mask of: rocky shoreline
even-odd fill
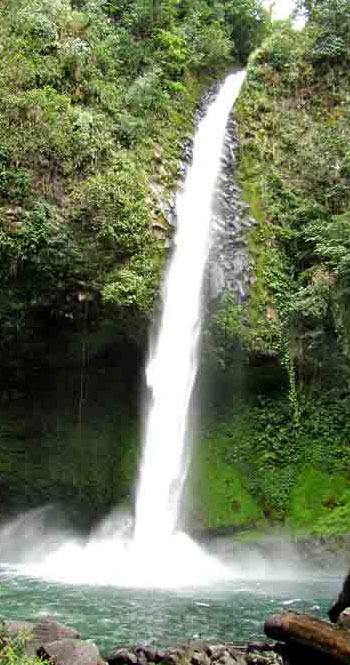
[[[151,647],[141,647],[133,649],[117,648],[107,659],[108,665],[265,665],[275,665],[284,663],[275,645],[267,643],[252,643],[244,646],[230,643],[218,644],[208,643],[201,640],[190,640],[184,645],[165,650],[158,650]]]
[[[108,655],[102,655],[93,641],[82,638],[75,629],[59,623],[49,617],[43,619],[37,623],[22,621],[7,621],[3,623],[0,639],[0,658],[4,658],[5,663],[11,661],[6,655],[9,644],[21,636],[23,644],[23,653],[28,656],[36,656],[55,665],[301,665],[305,664],[330,665],[338,663],[350,663],[350,610],[346,609],[340,617],[338,625],[334,626],[309,615],[287,612],[267,618],[265,625],[265,631],[269,637],[277,627],[278,641],[253,642],[243,645],[231,643],[211,643],[201,640],[190,640],[180,646],[164,649],[159,649],[153,646],[117,647]]]
[[[81,638],[80,634],[73,628],[63,625],[48,617],[37,623],[22,621],[7,621],[3,623],[2,636],[0,640],[0,651],[6,648],[8,642],[20,634],[25,642],[25,653],[29,656],[38,656],[42,659],[51,661],[55,665],[237,665],[279,665],[284,662],[273,644],[265,643],[242,645],[228,643],[222,644],[207,643],[201,640],[190,640],[182,645],[166,649],[158,649],[152,646],[142,646],[128,647],[118,646],[109,654],[100,654],[97,646],[93,641]]]

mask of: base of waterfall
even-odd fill
[[[245,542],[226,537],[207,540],[204,547],[182,532],[165,537],[154,528],[137,541],[133,537],[134,526],[132,517],[128,511],[123,509],[116,510],[96,527],[88,538],[81,538],[59,519],[59,513],[49,506],[26,512],[0,529],[0,566],[11,574],[51,582],[60,582],[64,584],[116,587],[124,589],[167,589],[172,590],[211,587],[226,588],[237,581],[298,580],[308,580],[329,573],[342,575],[347,566],[347,554],[350,541],[321,542],[314,538],[295,543],[278,532]]]
[[[112,586],[128,589],[174,589],[209,585],[232,578],[232,570],[217,557],[208,552],[182,531],[166,537],[155,528],[136,540],[134,536],[134,521],[128,510],[116,509],[93,530],[88,538],[80,537],[61,522],[55,507],[47,506],[26,512],[0,529],[0,564],[12,573],[48,581],[79,585],[95,585]]]
[[[84,544],[72,541],[65,542],[57,549],[38,561],[22,563],[16,566],[16,571],[25,575],[63,583],[78,584],[107,585],[129,588],[178,588],[205,585],[230,578],[230,570],[214,557],[208,554],[185,534],[179,533],[171,536],[166,542],[154,539],[141,543],[136,543],[132,540],[123,540],[117,537],[102,540],[94,538]]]

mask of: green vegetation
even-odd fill
[[[259,0],[158,0],[4,0],[0,7],[0,494],[3,513],[63,498],[78,513],[84,512],[91,522],[119,500],[129,499],[137,459],[139,380],[149,320],[156,303],[170,229],[163,212],[170,194],[175,189],[183,140],[192,135],[194,112],[204,85],[245,60],[267,32],[270,24]]]
[[[25,649],[26,641],[29,637],[25,634],[21,633],[12,636],[9,635],[6,625],[3,624],[0,628],[0,657],[2,662],[6,665],[49,665],[49,661],[40,658],[36,656],[27,656]]]
[[[330,402],[328,395],[304,398],[301,408],[298,427],[293,423],[288,396],[282,398],[250,397],[242,403],[236,402],[233,415],[227,406],[226,414],[218,418],[216,409],[212,424],[202,439],[196,464],[200,462],[198,511],[202,513],[202,522],[208,526],[227,526],[232,525],[263,526],[264,522],[275,525],[285,523],[296,533],[303,532],[318,533],[336,531],[336,524],[340,524],[342,533],[349,529],[349,510],[350,506],[349,483],[350,451],[348,434],[350,430],[350,403],[347,397]]]
[[[348,167],[350,127],[347,116],[347,102],[350,91],[350,85],[345,56],[336,60],[331,47],[331,24],[324,17],[331,11],[343,25],[344,37],[350,29],[347,3],[336,3],[337,11],[325,1],[316,4],[309,23],[302,33],[295,33],[289,25],[283,25],[259,49],[250,65],[248,84],[239,109],[242,150],[241,175],[248,201],[252,190],[254,198],[259,193],[261,214],[252,239],[253,268],[256,280],[252,291],[260,295],[251,299],[249,306],[259,310],[249,312],[249,321],[265,321],[265,325],[255,326],[266,352],[278,353],[288,369],[293,370],[299,387],[308,389],[322,380],[324,387],[331,387],[341,375],[344,387],[348,380],[347,366],[349,341],[348,310],[346,296],[348,285],[347,247],[348,213],[350,198]],[[321,43],[330,45],[328,56],[318,48]],[[338,41],[338,32],[333,34],[333,41]]]
[[[305,528],[316,533],[323,531],[324,523],[328,521],[331,514],[333,518],[333,509],[337,508],[342,505],[343,496],[347,485],[347,479],[341,475],[330,475],[323,471],[313,466],[306,466],[301,473],[296,484],[292,489],[290,503],[290,521],[292,526],[296,528]]]
[[[201,447],[201,456],[199,462],[200,473],[194,495],[198,499],[194,506],[195,513],[200,516],[201,523],[205,528],[253,526],[264,524],[264,515],[255,498],[249,491],[249,479],[244,477],[244,472],[239,465],[232,464],[232,438],[230,441],[219,431],[215,436],[206,438],[205,443]]]
[[[287,22],[271,26],[260,0],[5,0],[0,7],[0,432],[0,496],[3,513],[63,499],[85,527],[119,501],[130,502],[138,452],[139,380],[148,324],[156,305],[170,229],[164,210],[176,183],[183,140],[192,135],[194,112],[204,86],[250,57],[247,81],[237,109],[241,146],[238,178],[256,224],[249,236],[251,279],[249,301],[238,305],[234,294],[227,292],[211,315],[205,334],[203,378],[215,381],[215,395],[208,390],[206,421],[198,454],[202,471],[195,484],[199,499],[194,511],[205,527],[286,525],[296,533],[341,534],[350,529],[350,372],[350,115],[350,13],[348,0],[304,0],[308,25],[299,33]]]
[[[250,60],[247,82],[238,106],[241,153],[239,175],[245,197],[257,222],[249,238],[252,280],[249,302],[238,306],[233,294],[225,294],[207,330],[209,348],[216,356],[215,380],[222,386],[212,405],[212,439],[221,443],[213,456],[213,464],[221,463],[223,448],[235,474],[239,472],[244,485],[271,523],[284,522],[295,531],[334,535],[348,532],[350,527],[350,485],[349,430],[350,389],[349,378],[350,323],[349,293],[350,283],[350,216],[350,123],[349,108],[350,10],[348,1],[315,0],[304,5],[310,19],[302,32],[295,32],[289,22],[279,23]],[[245,408],[233,402],[244,396]],[[214,496],[211,509],[216,510]]]

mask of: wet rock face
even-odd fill
[[[249,206],[242,201],[240,188],[234,180],[239,144],[237,137],[237,125],[235,118],[234,111],[232,111],[227,124],[225,140],[220,172],[218,176],[212,223],[212,246],[209,257],[205,288],[205,292],[207,300],[214,300],[226,290],[234,291],[238,303],[242,303],[247,298],[250,276],[250,266],[248,254],[248,231],[256,221],[249,215]],[[219,81],[212,85],[203,96],[195,115],[195,128],[204,116],[210,103],[214,100],[222,83]],[[193,158],[193,137],[183,142],[179,188],[184,181]],[[176,226],[176,203],[175,198],[168,202],[165,216],[169,225]]]
[[[209,299],[215,299],[226,290],[235,291],[238,304],[242,302],[248,297],[249,275],[248,236],[247,232],[256,221],[249,215],[249,206],[241,200],[241,190],[234,179],[239,144],[237,138],[237,124],[235,120],[234,112],[232,110],[227,126],[220,173],[218,177],[214,208],[212,239],[212,247],[209,258],[207,288]]]

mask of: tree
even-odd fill
[[[318,32],[312,52],[313,59],[318,61],[339,62],[349,59],[348,47],[350,36],[350,4],[348,0],[302,0],[301,6],[304,10],[309,18],[311,24],[314,25]]]
[[[246,62],[251,51],[260,45],[264,38],[268,34],[270,22],[269,14],[263,6],[261,0],[223,0],[222,4],[224,9],[224,17],[229,29],[231,38],[234,44],[236,54],[242,63]]]

